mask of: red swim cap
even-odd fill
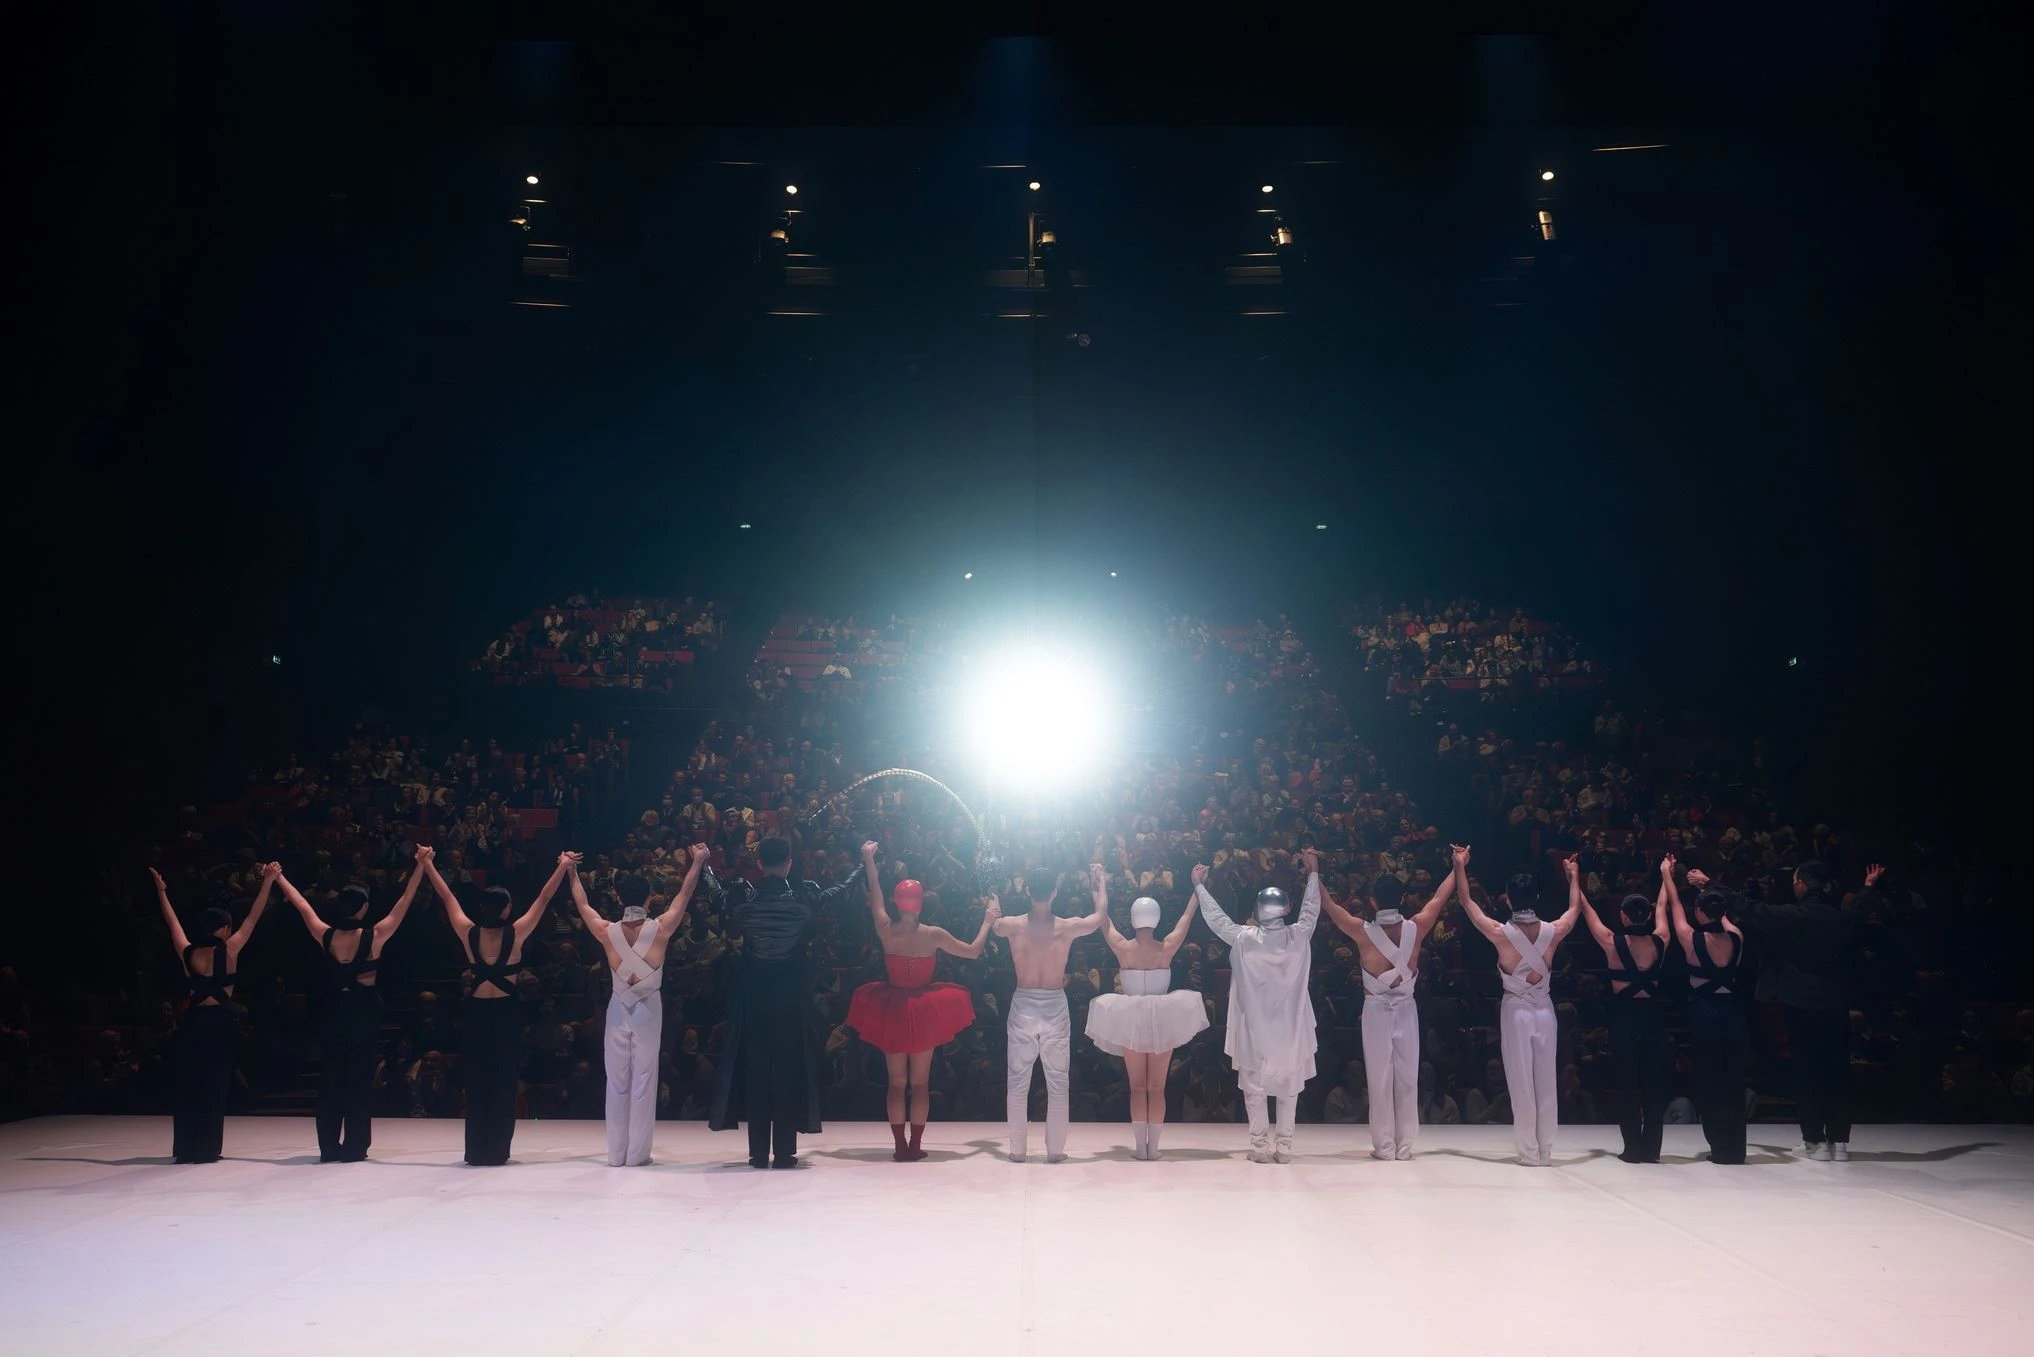
[[[916,914],[922,910],[923,888],[921,882],[907,879],[898,883],[894,892],[894,903],[900,912]]]

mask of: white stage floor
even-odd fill
[[[166,1119],[50,1118],[0,1127],[0,1352],[17,1353],[561,1353],[884,1354],[1290,1353],[1709,1354],[2016,1354],[2031,1351],[2026,1283],[2034,1268],[2034,1128],[1861,1127],[1848,1166],[1781,1160],[1789,1127],[1753,1126],[1754,1163],[1725,1169],[1699,1161],[1696,1129],[1669,1127],[1667,1164],[1636,1167],[1615,1160],[1615,1127],[1564,1127],[1553,1169],[1517,1167],[1506,1128],[1426,1128],[1414,1162],[1372,1162],[1364,1128],[1301,1126],[1295,1164],[1256,1166],[1242,1158],[1243,1127],[1168,1127],[1165,1163],[1130,1161],[1127,1126],[1075,1125],[1067,1163],[1047,1164],[1005,1162],[1000,1126],[933,1124],[924,1163],[893,1164],[885,1126],[839,1123],[806,1143],[810,1166],[790,1172],[748,1170],[743,1135],[663,1122],[653,1167],[608,1169],[598,1122],[523,1122],[507,1168],[463,1167],[459,1121],[379,1121],[370,1163],[319,1165],[309,1119],[233,1118],[220,1165],[170,1166]]]

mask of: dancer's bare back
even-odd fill
[[[1066,986],[1066,965],[1073,940],[1099,930],[1105,921],[1106,895],[1097,890],[1094,913],[1074,918],[1056,917],[1050,909],[1057,890],[1042,899],[1032,898],[1027,913],[1003,917],[994,924],[994,932],[1009,941],[1019,989],[1058,989]]]

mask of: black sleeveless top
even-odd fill
[[[1665,946],[1657,946],[1655,959],[1650,967],[1640,968],[1635,961],[1629,945],[1630,933],[1620,928],[1615,932],[1614,945],[1624,970],[1608,972],[1612,980],[1625,982],[1626,986],[1621,992],[1613,988],[1612,997],[1617,999],[1658,998],[1658,985],[1662,979],[1666,952]],[[1650,929],[1641,931],[1650,935]]]
[[[210,999],[222,1007],[231,1003],[230,990],[236,976],[228,970],[228,949],[226,943],[215,938],[206,943],[189,944],[185,949],[183,959],[194,1007]],[[192,964],[192,958],[203,947],[211,947],[213,955],[213,969],[211,974],[200,973]]]
[[[474,926],[469,931],[468,944],[471,955],[474,978],[474,997],[489,998],[494,996],[479,996],[477,991],[483,984],[493,984],[504,992],[504,997],[514,997],[516,989],[515,969],[508,959],[517,946],[511,929],[504,927],[502,953],[493,961],[485,961],[481,947],[480,927]]]
[[[1734,990],[1737,983],[1737,970],[1742,950],[1741,940],[1732,938],[1729,959],[1719,963],[1709,952],[1706,935],[1728,936],[1720,920],[1694,926],[1691,951],[1696,959],[1690,963],[1690,989],[1693,994],[1717,993]]]
[[[378,958],[373,955],[374,937],[372,929],[363,927],[357,930],[360,934],[360,944],[353,959],[343,961],[335,956],[332,946],[333,937],[341,929],[327,928],[323,938],[323,949],[334,968],[336,988],[342,992],[365,987],[361,982],[375,976],[378,970]]]

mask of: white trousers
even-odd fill
[[[1239,1084],[1244,1097],[1252,1147],[1261,1150],[1267,1147],[1270,1120],[1268,1102],[1276,1097],[1276,1136],[1278,1146],[1289,1151],[1293,1141],[1296,1113],[1297,1095],[1271,1095],[1257,1080],[1253,1071],[1238,1070]]]
[[[607,1012],[604,1050],[606,1075],[605,1120],[609,1164],[613,1166],[640,1165],[649,1163],[657,1106],[662,1015],[661,995],[642,998],[633,1008],[626,1007],[619,997],[611,997]]]
[[[1385,1158],[1410,1157],[1418,1132],[1418,1082],[1420,1030],[1416,1003],[1411,995],[1366,995],[1361,1017],[1361,1033],[1369,1094],[1369,1122],[1374,1153]]]
[[[1534,1002],[1506,994],[1500,1004],[1499,1023],[1502,1057],[1512,1109],[1515,1143],[1522,1163],[1544,1166],[1550,1163],[1558,1120],[1557,1046],[1558,1024],[1556,1011],[1548,1002]]]
[[[1007,1060],[1006,1109],[1011,1157],[1022,1158],[1027,1151],[1029,1094],[1034,1063],[1043,1063],[1047,1095],[1046,1153],[1049,1160],[1061,1156],[1067,1136],[1069,1120],[1070,1013],[1064,990],[1019,989],[1013,993],[1007,1020]]]

